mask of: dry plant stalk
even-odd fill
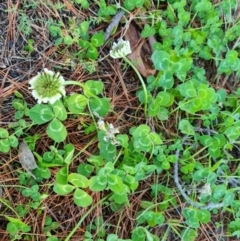
[[[19,156],[19,161],[24,169],[32,176],[36,179],[36,178],[32,172],[34,169],[38,168],[37,163],[36,165],[35,159],[33,154],[26,143],[24,141],[20,143],[19,147],[18,158]]]

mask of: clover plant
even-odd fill
[[[228,236],[240,238],[239,215],[239,164],[240,110],[239,106],[240,90],[238,86],[240,73],[239,43],[240,23],[233,13],[238,6],[235,0],[214,2],[209,0],[178,1],[172,0],[167,1],[162,5],[159,1],[137,0],[124,0],[121,4],[103,0],[97,1],[75,0],[70,3],[83,11],[95,6],[95,16],[78,21],[75,17],[67,16],[65,20],[48,18],[46,25],[57,50],[62,52],[73,66],[80,63],[95,72],[98,61],[102,61],[102,55],[122,68],[121,59],[133,70],[141,86],[135,93],[139,107],[129,115],[134,121],[123,127],[118,123],[124,118],[116,113],[111,99],[107,97],[106,81],[91,77],[85,81],[67,79],[62,67],[56,66],[49,70],[45,68],[29,81],[29,86],[32,96],[27,97],[20,91],[15,91],[11,106],[14,110],[14,121],[0,128],[0,152],[15,154],[20,138],[24,140],[36,159],[38,167],[33,171],[35,179],[24,171],[13,168],[12,173],[18,175],[19,184],[14,187],[28,202],[26,206],[18,204],[15,209],[9,206],[8,201],[0,201],[16,215],[16,218],[3,214],[8,223],[6,228],[12,240],[29,239],[34,230],[22,220],[32,208],[39,215],[43,213],[45,199],[51,194],[68,197],[71,203],[84,210],[83,214],[65,237],[65,241],[70,240],[76,231],[84,224],[82,240],[133,241],[158,240],[157,231],[164,227],[163,240],[167,240],[170,232],[183,241],[196,241],[203,225],[213,222],[218,211],[231,216],[226,226]],[[105,41],[104,32],[95,27],[99,24],[110,22],[119,9],[123,12],[123,21],[129,15],[142,27],[139,31],[139,36],[147,42],[150,37],[155,37],[155,42],[152,46],[152,54],[148,57],[157,73],[144,79],[138,69],[126,56],[134,51],[130,43],[121,38],[117,41]],[[121,214],[132,209],[136,201],[138,206],[134,213],[133,223],[126,239],[120,236],[122,230],[119,223],[113,225],[105,216],[105,212]],[[87,146],[79,150],[69,137],[71,134],[68,120],[75,120],[81,128],[81,138],[88,142]],[[60,224],[54,218],[46,215],[43,226],[47,241],[59,240],[56,234]],[[31,34],[30,20],[22,13],[19,23],[21,32]],[[34,43],[28,39],[24,49],[30,53],[34,52]],[[64,3],[54,3],[55,11],[67,11]],[[44,147],[38,147],[41,139],[46,139],[47,143]],[[177,211],[179,217],[172,219],[170,211]],[[234,88],[231,83],[233,77],[238,81]],[[113,115],[118,121],[113,124],[110,120]],[[89,146],[94,146],[93,152],[86,151]],[[87,154],[84,160],[80,158],[85,150]],[[93,212],[95,218],[86,218]],[[69,93],[70,87],[74,87],[74,92]],[[86,220],[93,220],[85,226]],[[43,191],[42,186],[47,187],[47,191]],[[145,21],[140,25],[139,18]],[[38,102],[32,105],[30,100]],[[94,213],[95,209],[102,212]],[[28,7],[38,7],[34,4]]]

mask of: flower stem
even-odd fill
[[[137,75],[142,85],[144,94],[144,113],[147,117],[147,101],[148,103],[147,89],[144,81],[141,75],[135,66],[128,58],[124,56],[123,58],[125,61],[126,62],[131,66]]]
[[[87,91],[87,94],[91,97],[96,98],[94,99],[98,99],[98,97],[89,91],[87,87],[86,89],[86,86],[83,84],[77,81],[71,80],[67,80],[69,81],[65,81],[64,85],[66,86],[67,85],[74,85],[79,86],[86,91]]]

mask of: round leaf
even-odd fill
[[[124,190],[124,186],[122,180],[119,176],[113,174],[109,174],[108,177],[108,186],[113,192],[118,193],[122,192]]]
[[[53,188],[54,192],[60,195],[66,195],[73,191],[75,187],[71,185],[68,184],[64,185],[57,183],[55,183]]]
[[[156,50],[156,52],[155,50],[152,56],[152,60],[156,69],[159,70],[166,70],[168,68],[170,60],[170,56],[169,55],[167,52],[161,51]]]
[[[10,146],[9,139],[0,139],[0,152],[6,153],[10,150]]]
[[[91,46],[90,46],[87,51],[87,57],[88,57],[93,60],[96,60],[98,57],[98,52],[96,48],[97,47]]]
[[[89,102],[91,110],[96,113],[101,117],[102,117],[106,116],[108,112],[110,109],[110,103],[108,99],[106,98],[94,98],[89,100],[91,101]]]
[[[9,143],[11,147],[17,147],[18,145],[18,139],[13,135],[12,134],[9,138]]]
[[[84,176],[80,174],[74,173],[72,173],[68,175],[68,181],[74,185],[75,187],[79,187],[84,188],[88,187],[89,183],[89,180]]]
[[[101,94],[103,90],[103,86],[104,88],[102,81],[99,81],[89,80],[85,83],[84,94],[85,96],[90,97],[92,96],[88,94],[88,92],[93,93],[91,94],[97,95]]]
[[[156,101],[160,106],[167,107],[171,106],[173,104],[174,98],[170,93],[163,91],[162,91],[158,93],[156,97]]]
[[[78,94],[74,94],[70,96],[67,101],[67,105],[70,112],[74,114],[81,114],[83,112],[87,105],[88,101],[88,100],[84,95]]]
[[[49,124],[46,131],[49,137],[53,140],[57,142],[61,142],[64,141],[67,135],[67,132],[65,127],[59,120],[55,118]]]
[[[89,188],[93,191],[101,191],[105,189],[107,184],[107,177],[102,175],[100,175],[92,177],[89,181]]]
[[[54,114],[48,105],[41,104],[37,104],[29,110],[29,116],[34,123],[39,124],[43,124],[47,122],[48,122],[54,118]]]
[[[91,38],[91,43],[96,47],[100,47],[104,42],[104,33],[102,32],[97,32],[99,33],[95,33]]]
[[[51,106],[53,107],[53,111],[55,115],[55,117],[56,117],[60,120],[62,121],[66,119],[67,118],[67,114],[66,110],[64,106],[60,100],[58,100]]]
[[[89,194],[82,190],[77,188],[74,193],[74,203],[79,206],[84,208],[85,207],[89,206],[92,202],[92,198]]]

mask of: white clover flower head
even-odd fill
[[[207,183],[200,189],[200,193],[203,195],[207,195],[207,196],[211,195],[212,192],[211,187],[209,183]]]
[[[38,74],[29,81],[30,86],[29,89],[32,90],[32,94],[39,104],[41,103],[45,103],[49,102],[51,104],[60,99],[61,97],[66,95],[64,84],[65,80],[64,79],[60,74],[58,71],[58,73],[54,73],[54,72],[45,68],[44,68],[43,72]]]
[[[117,58],[121,58],[126,56],[132,52],[131,49],[130,42],[128,40],[126,41],[122,39],[121,39],[117,42],[119,43],[114,42],[112,48],[110,52],[110,56],[115,59]]]
[[[111,144],[115,145],[119,145],[119,143],[116,139],[115,134],[118,134],[119,132],[118,128],[113,128],[115,127],[111,124],[106,123],[108,124],[106,124],[103,119],[100,118],[98,121],[98,128],[106,133],[105,134],[105,135],[103,139],[107,142],[109,139],[111,142]],[[107,129],[106,127],[107,125]]]

